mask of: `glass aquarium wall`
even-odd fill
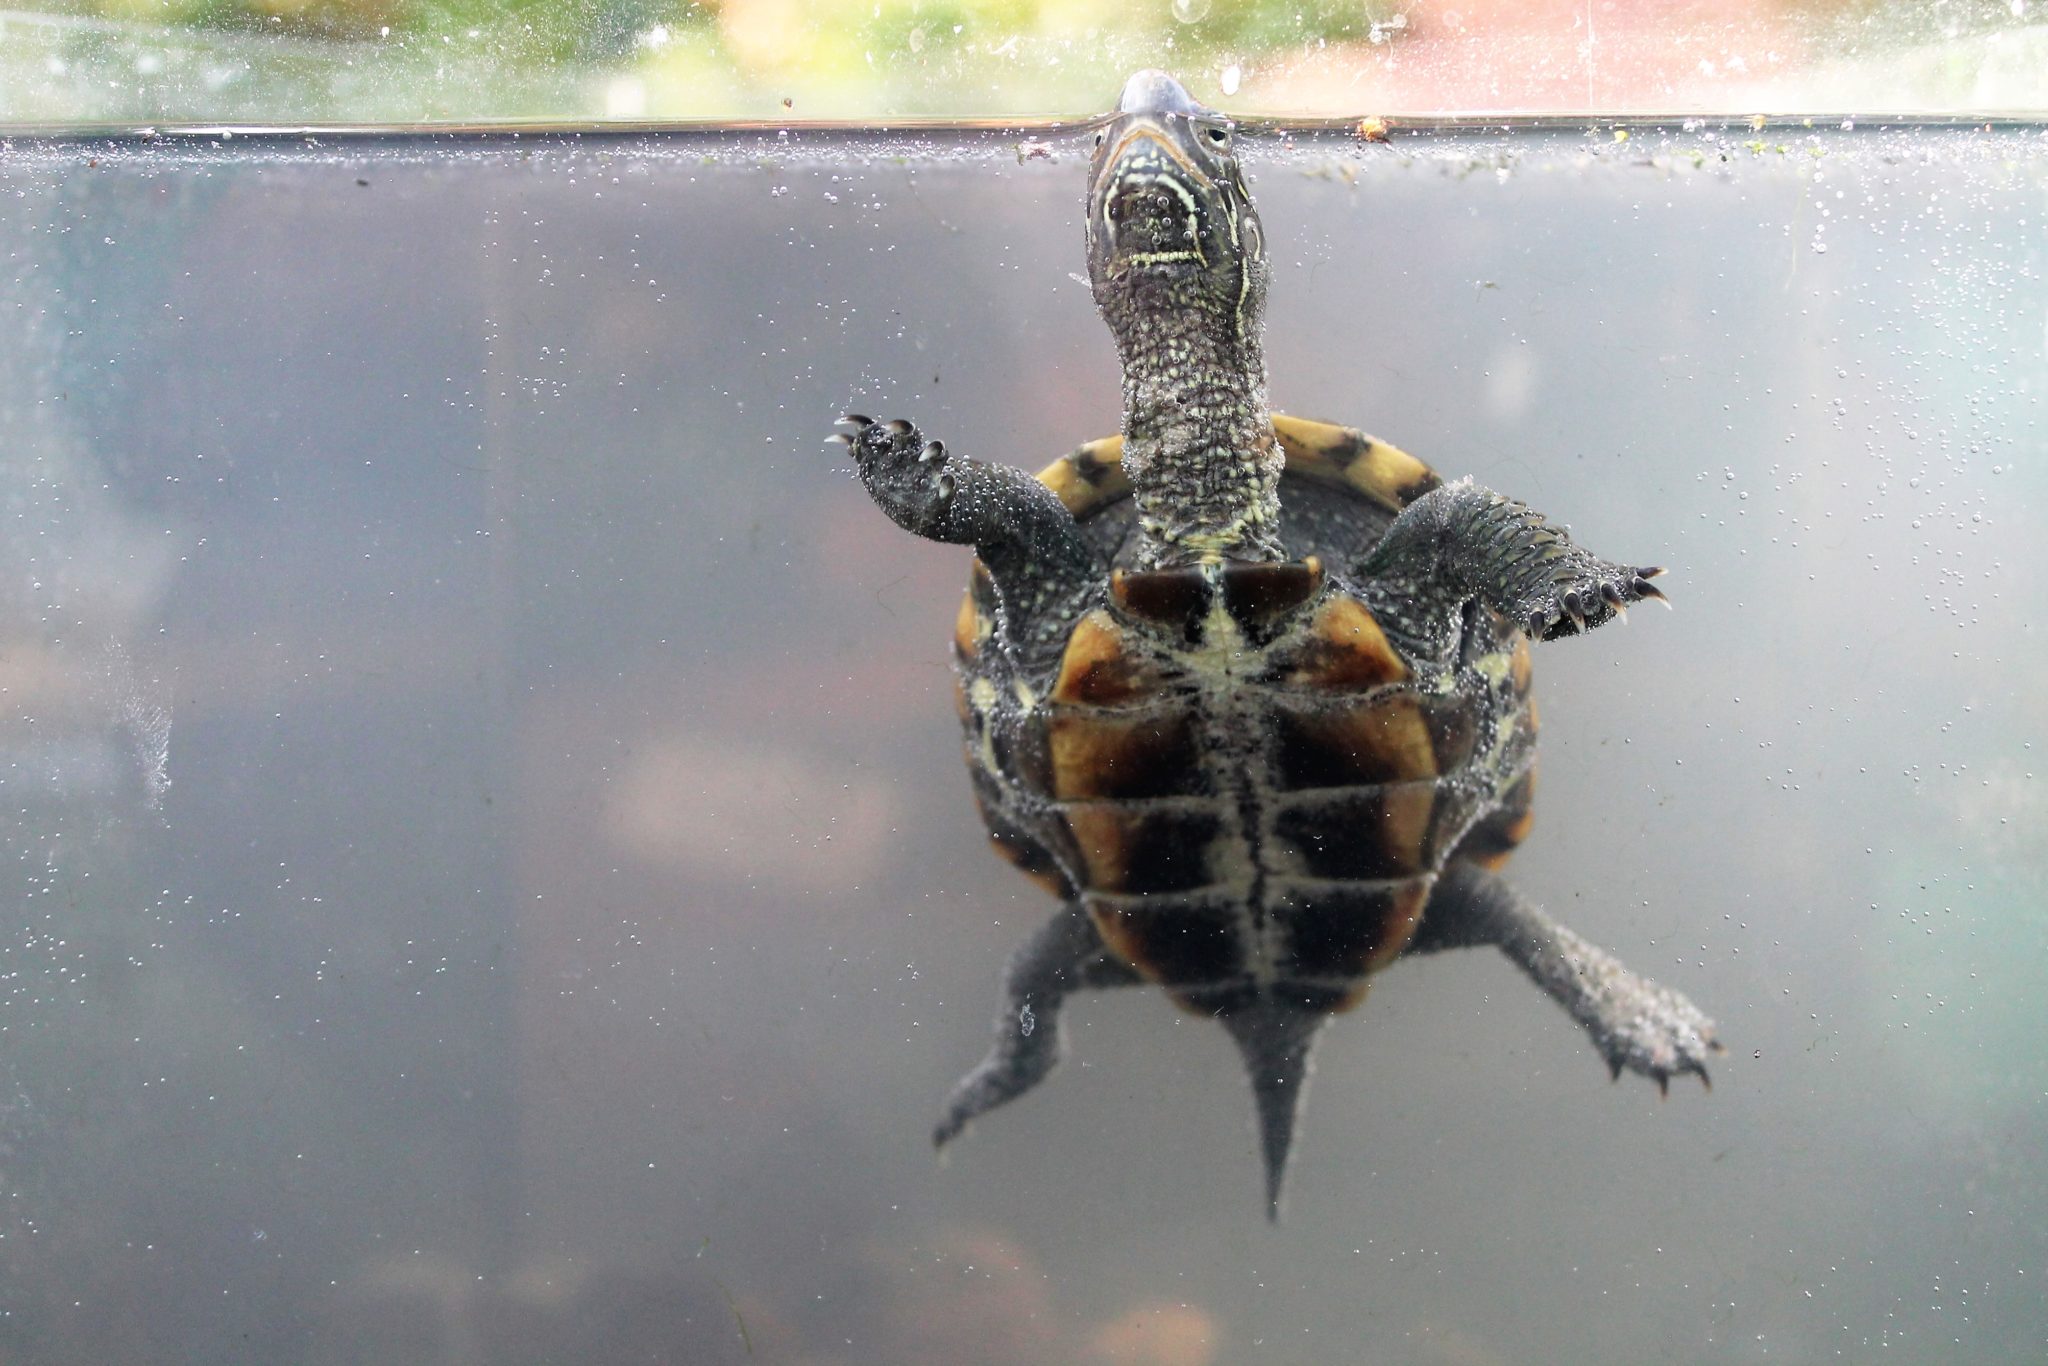
[[[0,847],[10,872],[0,939],[0,1355],[11,1361],[1057,1363],[2034,1360],[2048,1342],[2048,1042],[2047,669],[2048,138],[2034,125],[1710,121],[1262,135],[1245,146],[1274,261],[1268,348],[1276,407],[1359,426],[1536,506],[1597,547],[1663,565],[1675,609],[1534,651],[1544,734],[1535,831],[1509,867],[1518,888],[1719,1021],[1713,1088],[1610,1077],[1578,1028],[1490,951],[1396,963],[1324,1037],[1282,1221],[1266,1221],[1249,1094],[1225,1033],[1150,992],[1078,997],[1065,1067],[934,1160],[928,1136],[947,1088],[984,1050],[998,969],[1053,902],[989,851],[962,766],[948,645],[968,560],[891,527],[822,439],[842,410],[912,417],[958,452],[1032,468],[1119,424],[1116,360],[1078,274],[1088,132],[763,132],[12,139],[0,164]]]

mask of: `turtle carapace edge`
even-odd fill
[[[968,768],[994,846],[1062,904],[1006,967],[993,1049],[953,1090],[934,1136],[944,1146],[975,1118],[1037,1086],[1061,1056],[1060,1008],[1070,993],[1149,983],[1225,1028],[1242,1054],[1255,1095],[1269,1212],[1276,1217],[1314,1040],[1333,1015],[1358,1005],[1373,975],[1401,956],[1494,945],[1584,1027],[1614,1074],[1705,1076],[1714,1025],[1685,997],[1637,975],[1514,891],[1498,871],[1529,828],[1536,717],[1530,694],[1530,643],[1585,633],[1659,593],[1654,568],[1596,558],[1530,508],[1466,480],[1448,483],[1407,453],[1352,429],[1269,412],[1261,332],[1268,277],[1264,235],[1236,157],[1234,125],[1161,72],[1139,72],[1097,134],[1085,212],[1092,295],[1120,353],[1123,433],[1082,445],[1037,475],[954,454],[909,423],[849,415],[840,434],[873,501],[902,527],[928,539],[973,546],[976,557],[953,641]]]

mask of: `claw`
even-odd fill
[[[1603,583],[1600,588],[1601,596],[1613,610],[1620,621],[1625,625],[1627,620],[1627,608],[1625,600],[1619,589],[1611,583]]]
[[[841,423],[849,424],[862,429],[874,425],[874,419],[858,413],[845,413],[837,420]]]
[[[1659,1072],[1654,1075],[1660,1090],[1660,1099],[1668,1099],[1669,1091],[1669,1073]]]
[[[1577,630],[1583,633],[1587,628],[1585,613],[1580,595],[1575,591],[1565,593],[1563,600],[1563,610],[1572,620]]]
[[[1656,601],[1662,604],[1668,609],[1671,605],[1667,596],[1659,589],[1639,576],[1633,585],[1641,599]]]
[[[1611,1080],[1618,1083],[1623,1070],[1623,1061],[1618,1058],[1608,1058],[1607,1061],[1610,1068]]]
[[[844,433],[834,433],[824,438],[825,444],[839,444],[845,447],[851,447],[854,443],[854,437]]]
[[[1698,1067],[1698,1073],[1701,1078],[1704,1090],[1711,1093],[1712,1087],[1711,1079],[1703,1065]]]
[[[907,435],[914,431],[914,425],[905,419],[895,419],[888,422],[886,426],[889,431],[897,435]]]
[[[1663,566],[1637,567],[1634,572],[1635,577],[1642,579],[1652,579],[1662,575],[1667,571]]]
[[[956,493],[956,481],[950,472],[941,472],[936,479],[936,500],[938,507],[942,509],[949,505]]]
[[[1541,610],[1531,611],[1525,629],[1530,636],[1539,639],[1544,636],[1547,625],[1544,614]]]
[[[921,463],[930,464],[945,460],[946,450],[942,442],[935,440],[928,443],[923,449],[919,458]]]

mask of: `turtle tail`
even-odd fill
[[[1300,1112],[1311,1067],[1311,1053],[1316,1036],[1330,1018],[1326,1013],[1268,997],[1263,997],[1219,1017],[1242,1055],[1253,1088],[1266,1178],[1269,1218],[1277,1223],[1297,1118]]]

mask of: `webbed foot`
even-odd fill
[[[1706,1062],[1708,1055],[1725,1051],[1715,1036],[1715,1024],[1684,995],[1632,972],[1611,956],[1581,941],[1564,952],[1569,964],[1588,991],[1580,1006],[1581,1020],[1617,1081],[1625,1069],[1655,1079],[1661,1092],[1668,1095],[1671,1077],[1689,1073],[1699,1075],[1704,1087],[1712,1088]]]

